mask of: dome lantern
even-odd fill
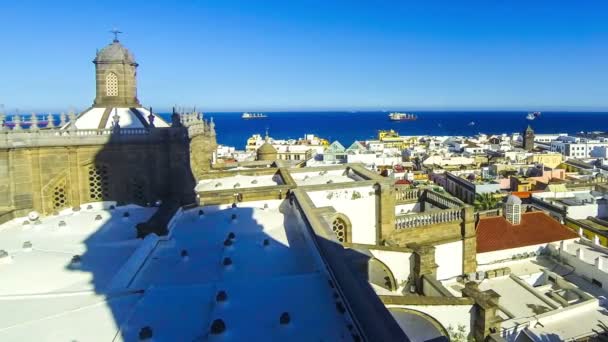
[[[96,72],[96,97],[94,103],[94,107],[106,107],[110,106],[133,107],[142,107],[137,98],[136,68],[139,67],[133,55],[118,39],[119,30],[113,30],[114,36],[113,42],[97,52],[94,61]]]

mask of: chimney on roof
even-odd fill
[[[521,199],[514,195],[510,195],[504,205],[503,215],[507,221],[514,225],[519,225],[521,222]]]
[[[598,270],[603,270],[605,261],[604,258],[605,257],[600,256],[595,259],[595,265]]]
[[[576,251],[576,257],[581,260],[584,260],[584,253],[583,248],[578,248]]]

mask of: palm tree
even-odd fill
[[[481,194],[477,194],[473,204],[476,210],[487,210],[494,209],[498,206],[499,202],[497,198],[495,197],[493,193],[483,193]]]

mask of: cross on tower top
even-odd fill
[[[109,32],[114,34],[114,38],[113,42],[115,42],[115,43],[119,42],[118,38],[118,34],[120,34],[124,32],[120,31],[116,28],[113,29],[109,31]]]

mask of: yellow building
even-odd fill
[[[549,168],[555,168],[562,163],[563,157],[560,153],[544,153],[542,154],[535,154],[531,156],[527,157],[527,162],[531,164],[542,164]]]
[[[524,192],[531,191],[532,189],[533,183],[529,180],[525,178],[521,177],[511,177],[511,190],[513,191],[520,192]]]
[[[608,227],[603,224],[599,220],[591,218],[590,219],[576,220],[569,218],[565,218],[565,225],[585,238],[601,245],[601,246],[608,247]]]
[[[379,131],[378,136],[378,140],[384,143],[385,147],[390,148],[394,148],[403,149],[407,148],[416,144],[418,140],[416,137],[408,137],[400,136],[398,132],[392,129],[390,130],[383,130]]]

